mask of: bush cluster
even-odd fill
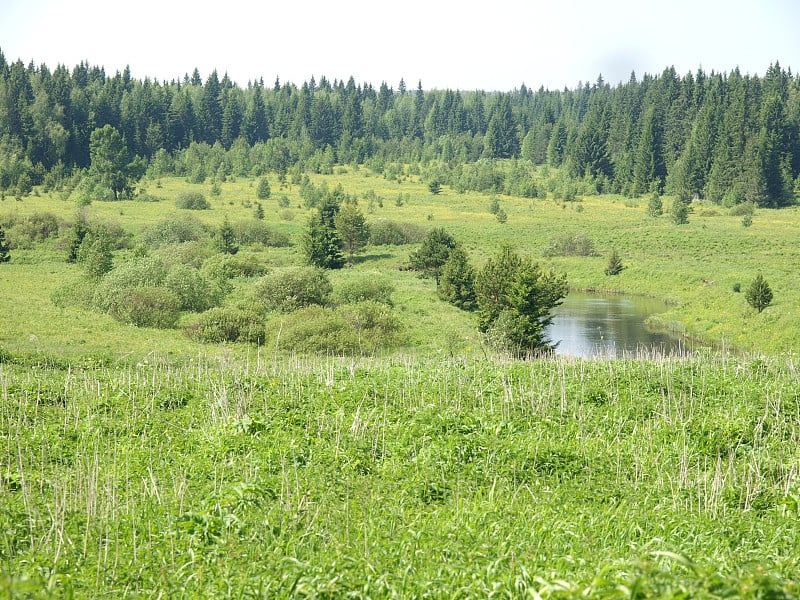
[[[199,192],[183,192],[177,197],[176,206],[181,209],[194,210],[206,210],[210,209],[210,204],[206,198]]]
[[[370,245],[404,245],[420,242],[425,236],[426,232],[424,228],[414,224],[404,223],[399,223],[394,221],[381,219],[369,222],[370,238]]]
[[[214,307],[198,316],[197,320],[186,328],[186,334],[192,339],[199,342],[208,343],[237,342],[237,341],[262,343],[264,335],[264,322],[263,317],[251,312],[232,307]]]
[[[312,305],[318,305],[323,306],[328,304],[333,290],[332,286],[324,270],[312,267],[290,267],[265,276],[258,281],[254,288],[254,301],[268,311],[287,313]]]
[[[544,257],[567,256],[597,256],[598,254],[594,247],[594,243],[588,235],[580,231],[579,233],[569,234],[557,237],[550,240],[543,253]]]
[[[257,219],[249,219],[236,222],[232,226],[235,239],[238,244],[243,246],[259,244],[268,247],[285,247],[290,245],[289,236],[269,226],[262,221]]]

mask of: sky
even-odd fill
[[[313,77],[354,81],[396,88],[402,78],[411,89],[421,80],[424,89],[508,91],[521,87],[552,89],[574,88],[581,82],[595,82],[600,74],[611,85],[628,80],[631,72],[656,74],[673,65],[680,76],[702,67],[706,72],[729,72],[737,67],[745,74],[762,75],[775,60],[796,73],[800,66],[800,0],[495,0],[476,2],[441,0],[403,0],[388,3],[364,0],[280,0],[207,2],[203,0],[138,0],[124,3],[112,0],[0,0],[0,48],[8,61],[73,67],[82,61],[103,67],[109,76],[129,65],[133,78],[166,81],[182,78],[197,68],[204,81],[214,68],[242,86],[261,77],[269,86],[277,79],[299,85]]]

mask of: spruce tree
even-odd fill
[[[678,199],[675,199],[670,210],[670,217],[673,223],[677,225],[688,224],[688,204]]]
[[[339,205],[332,196],[327,196],[309,219],[308,228],[302,239],[302,246],[308,263],[313,266],[330,269],[342,268],[346,261],[341,251],[342,243],[335,226],[335,218],[339,211]]]
[[[369,227],[363,214],[357,206],[350,204],[345,204],[334,217],[336,231],[344,246],[347,251],[349,260],[352,261],[353,255],[365,248],[369,240],[370,234]]]
[[[220,252],[233,255],[237,253],[239,249],[236,239],[235,233],[226,215],[223,222],[223,223],[217,232],[216,237],[216,247]]]
[[[773,293],[769,285],[760,273],[759,273],[753,281],[745,293],[745,297],[748,303],[760,313],[772,302],[773,297]]]
[[[11,257],[10,250],[9,246],[6,240],[5,233],[1,225],[0,226],[0,263],[9,262]]]
[[[256,194],[257,198],[262,200],[267,199],[271,196],[271,190],[269,182],[267,176],[262,176],[259,180]]]
[[[475,271],[470,263],[467,252],[459,245],[452,249],[448,258],[443,267],[439,286],[437,290],[439,298],[463,310],[472,311],[477,308],[474,285],[475,277]]]
[[[621,259],[616,249],[613,249],[611,255],[609,256],[609,260],[604,272],[606,275],[611,276],[618,275],[622,271],[624,267],[622,263]]]
[[[658,192],[654,191],[650,198],[648,202],[648,209],[647,209],[649,216],[655,218],[661,216],[663,213],[663,204]]]
[[[410,262],[413,269],[421,272],[424,277],[434,277],[438,288],[443,266],[447,261],[451,252],[457,245],[456,240],[443,228],[436,228],[428,232],[419,249],[410,255]]]

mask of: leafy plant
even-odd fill
[[[274,311],[287,313],[311,305],[318,305],[323,306],[329,303],[333,288],[324,270],[311,267],[291,267],[278,270],[262,278],[255,284],[253,294],[254,300],[268,311]]]
[[[207,199],[199,192],[182,192],[178,197],[176,201],[176,206],[181,209],[190,210],[208,210],[211,206]]]

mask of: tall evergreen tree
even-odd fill
[[[448,258],[443,267],[439,285],[437,291],[439,298],[463,310],[472,311],[477,308],[475,292],[475,271],[469,261],[469,257],[463,247],[458,245],[450,251]]]
[[[0,226],[0,263],[9,262],[11,257],[10,248],[7,242],[5,232],[1,224]]]
[[[306,259],[310,265],[328,269],[337,269],[345,266],[345,260],[341,251],[342,243],[335,228],[335,218],[340,209],[339,204],[329,195],[322,202],[309,219],[307,230],[302,240],[302,244]]]
[[[363,250],[366,246],[370,237],[370,232],[369,227],[363,214],[357,206],[352,204],[344,204],[334,218],[336,231],[348,255],[348,260],[352,262],[353,255]]]
[[[664,180],[666,176],[666,168],[663,155],[663,129],[661,120],[655,107],[651,107],[646,116],[637,151],[634,167],[633,193],[638,196],[653,188],[660,192],[663,188]]]

